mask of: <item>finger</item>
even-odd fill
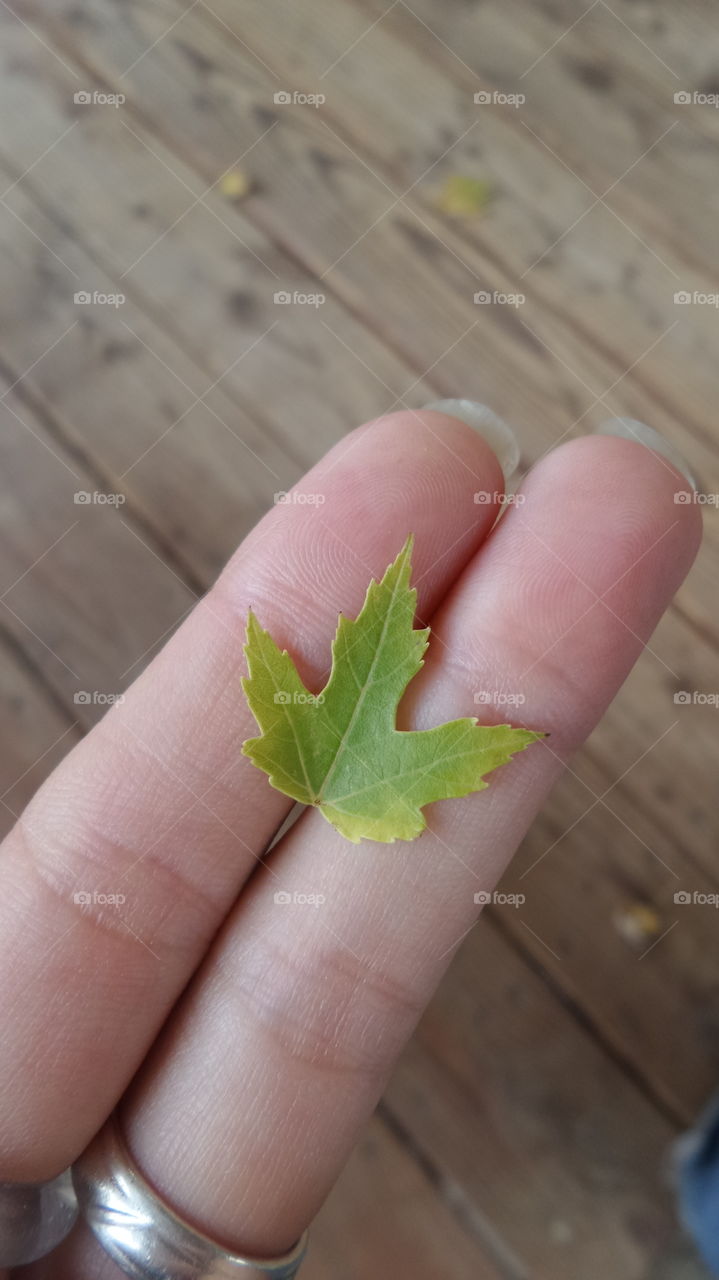
[[[249,606],[254,605],[281,644],[291,647],[310,685],[322,681],[338,605],[351,612],[359,609],[369,576],[381,572],[411,530],[415,531],[422,609],[431,609],[490,527],[495,512],[472,501],[475,490],[501,488],[499,464],[483,440],[460,422],[436,413],[404,413],[374,422],[342,441],[303,481],[292,501],[279,503],[249,537],[214,587],[127,695],[45,784],[3,847],[0,871],[0,1022],[0,1179],[33,1181],[53,1176],[76,1157],[113,1107],[261,853],[291,805],[240,752],[255,725],[241,695],[244,629]]]
[[[538,743],[492,777],[488,790],[465,800],[442,802],[430,812],[430,829],[413,844],[349,846],[312,809],[284,838],[272,861],[279,881],[259,870],[148,1060],[124,1107],[125,1129],[139,1166],[172,1204],[207,1232],[239,1248],[264,1255],[290,1247],[320,1205],[379,1095],[393,1062],[478,910],[474,894],[492,887],[567,757],[592,727],[622,682],[694,557],[698,542],[697,509],[673,504],[678,474],[643,445],[592,437],[563,447],[540,462],[524,486],[524,503],[512,507],[466,570],[433,621],[432,660],[421,682],[410,724],[419,729],[475,711],[474,691],[498,689],[522,695],[521,722],[550,732],[547,746]],[[290,895],[313,895],[322,905],[279,905],[273,898],[278,885]]]

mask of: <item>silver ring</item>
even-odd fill
[[[26,1265],[50,1253],[65,1237],[74,1226],[78,1209],[69,1168],[54,1179],[37,1184],[0,1182],[0,1268],[11,1268]]]
[[[297,1274],[306,1250],[308,1232],[286,1255],[268,1260],[231,1253],[189,1224],[170,1208],[146,1182],[135,1165],[121,1134],[117,1120],[113,1115],[73,1167],[73,1178],[82,1214],[99,1243],[125,1274],[140,1280],[291,1280]]]

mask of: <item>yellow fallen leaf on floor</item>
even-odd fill
[[[620,936],[629,944],[638,947],[643,946],[654,939],[660,934],[662,927],[662,921],[655,909],[646,903],[638,902],[624,907],[614,914],[614,923]]]
[[[452,175],[447,179],[437,201],[439,208],[444,212],[453,216],[465,216],[480,213],[485,209],[493,194],[492,184],[489,180],[458,175]]]
[[[247,175],[242,171],[238,169],[234,169],[225,174],[219,183],[219,189],[222,195],[229,199],[238,200],[246,196],[249,192],[251,188],[251,182]]]

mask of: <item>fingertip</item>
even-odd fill
[[[520,446],[516,434],[509,424],[486,405],[466,398],[454,398],[435,401],[424,406],[424,410],[435,410],[465,423],[482,437],[492,450],[500,463],[505,480],[509,481],[519,465],[520,459]]]
[[[701,510],[694,491],[684,475],[666,458],[639,440],[610,435],[588,435],[562,444],[545,456],[529,475],[525,490],[528,495],[537,483],[545,493],[548,481],[561,492],[563,511],[572,515],[572,507],[583,507],[585,514],[585,528],[593,534],[599,532],[598,525],[603,527],[607,552],[624,537],[636,539],[638,552],[647,548],[655,538],[662,540],[664,555],[675,563],[678,582],[685,576],[697,553],[702,537]]]
[[[504,478],[501,464],[494,449],[483,435],[464,420],[443,411],[432,409],[403,409],[382,415],[348,433],[329,456],[341,455],[361,439],[364,446],[375,446],[386,457],[388,465],[401,465],[425,453],[434,465],[445,465],[454,470],[458,464],[468,478],[474,477],[494,494],[501,495],[504,490]]]
[[[442,616],[442,633],[446,652],[456,651],[454,665],[480,688],[521,693],[523,722],[553,731],[553,755],[570,753],[584,740],[629,671],[690,568],[701,538],[701,522],[695,503],[674,501],[687,482],[671,464],[640,443],[613,437],[587,436],[561,445],[537,462],[485,546],[461,579]]]
[[[683,455],[674,443],[655,429],[642,421],[625,417],[614,417],[601,424],[597,430],[597,434],[613,437],[617,437],[644,444],[648,448],[669,461],[681,475],[685,477],[692,489],[696,491],[698,487],[694,474]]]

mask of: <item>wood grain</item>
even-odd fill
[[[314,1226],[307,1261],[302,1274],[311,1280],[395,1280],[399,1276],[411,1276],[413,1280],[434,1280],[441,1275],[456,1280],[500,1280],[506,1274],[500,1262],[492,1261],[493,1243],[480,1241],[470,1224],[461,1222],[414,1154],[382,1119],[374,1118]],[[377,1211],[377,1204],[384,1206],[381,1215]]]
[[[590,242],[576,257],[526,270],[592,202],[579,180],[505,109],[478,118],[469,85],[459,92],[439,58],[413,56],[416,20],[379,57],[368,34],[346,56],[361,60],[321,111],[306,107],[276,108],[273,92],[299,75],[307,92],[345,46],[346,27],[336,34],[328,2],[301,16],[301,32],[284,20],[285,43],[274,35],[271,13],[251,4],[254,53],[227,38],[226,27],[242,24],[230,5],[219,26],[194,9],[126,75],[122,73],[165,28],[167,16],[132,3],[124,9],[122,42],[117,42],[108,0],[108,20],[93,23],[83,47],[97,81],[129,94],[126,109],[212,184],[244,150],[256,191],[243,205],[248,216],[281,246],[291,244],[306,268],[401,355],[415,373],[444,395],[467,394],[486,400],[519,428],[528,461],[566,436],[582,432],[611,416],[632,416],[650,422],[680,446],[708,492],[719,490],[713,426],[717,387],[712,351],[713,308],[674,306],[676,289],[710,290],[710,271],[688,274],[654,225],[630,231],[599,206],[606,229],[586,220]],[[448,224],[434,207],[437,187],[452,168],[476,170],[478,157],[461,149],[481,136],[481,172],[499,176],[495,205],[473,234]],[[717,635],[712,586],[719,535],[715,519],[709,523],[704,552],[680,601],[690,620]],[[382,138],[422,137],[446,100],[452,108],[439,139],[434,135],[396,182],[396,155],[377,154]],[[525,292],[522,308],[475,306],[474,293],[481,289]],[[351,347],[368,382],[399,387],[342,334],[335,345]],[[33,2],[28,11],[41,17],[66,49],[74,35],[44,5]],[[706,165],[698,162],[694,190],[700,208],[711,207]],[[187,92],[187,44],[195,53],[193,96]],[[512,186],[505,189],[506,155],[512,155]],[[391,67],[391,77],[371,77],[375,64]],[[193,109],[200,86],[206,110]],[[262,127],[272,127],[271,140],[259,142]],[[357,35],[368,26],[366,15],[352,29]],[[669,273],[657,265],[656,252],[670,264]],[[409,404],[426,400],[412,387]],[[302,65],[309,49],[314,66]],[[651,235],[653,253],[641,240]],[[361,136],[356,122],[369,121]]]
[[[573,1280],[578,1276],[641,1276],[661,1252],[672,1231],[672,1215],[662,1173],[669,1128],[613,1062],[596,1055],[596,1045],[515,953],[503,945],[496,931],[485,923],[473,931],[428,1011],[388,1090],[387,1104],[421,1150],[429,1154],[441,1174],[457,1187],[468,1212],[476,1211],[478,1224],[490,1223],[505,1244],[508,1275]]]

